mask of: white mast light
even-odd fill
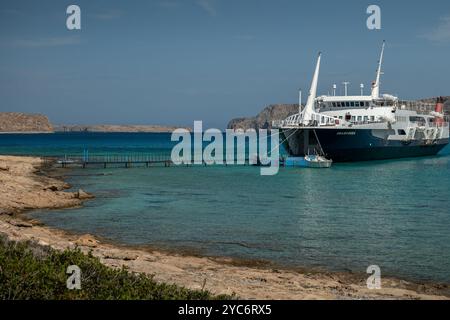
[[[301,113],[302,103],[302,90],[300,87],[299,92],[299,113]]]
[[[344,85],[345,95],[346,97],[348,94],[348,85],[351,83],[349,82],[343,82],[342,84]]]

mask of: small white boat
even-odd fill
[[[332,160],[331,160],[319,155],[306,155],[304,158],[305,161],[304,164],[306,167],[317,168],[330,168],[332,164]]]
[[[288,157],[285,161],[285,165],[289,167],[295,167],[318,168],[330,168],[333,162],[331,159],[327,159],[325,155],[322,150],[319,141],[320,153],[315,148],[312,154],[309,149],[308,152],[304,157]]]
[[[315,168],[330,168],[332,164],[332,160],[327,159],[323,156],[317,155],[307,155],[303,157],[290,157],[286,158],[284,163],[286,167],[294,167]]]

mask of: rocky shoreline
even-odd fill
[[[69,192],[63,191],[71,187],[63,181],[45,176],[41,170],[44,163],[41,159],[29,157],[0,156],[0,214],[12,216],[25,210],[34,209],[53,209],[78,206],[82,204],[82,201],[93,197],[81,190],[77,192]]]
[[[27,220],[20,214],[26,210],[38,209],[66,208],[80,205],[92,196],[81,190],[77,192],[67,192],[68,185],[63,181],[43,175],[41,171],[43,163],[39,158],[0,156],[0,233],[15,241],[34,241],[40,245],[62,250],[69,248],[79,248],[86,253],[90,252],[109,267],[118,268],[125,266],[132,272],[140,272],[153,275],[155,280],[167,283],[172,283],[192,289],[206,289],[215,294],[235,294],[242,299],[450,299],[450,286],[441,284],[417,283],[391,278],[382,278],[382,289],[372,291],[366,287],[367,274],[337,273],[287,270],[270,268],[266,266],[258,267],[240,264],[233,259],[190,256],[150,249],[116,245],[89,235],[77,235],[43,226],[37,220]]]

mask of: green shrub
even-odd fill
[[[98,258],[84,254],[79,249],[73,250],[66,250],[62,252],[40,246],[32,242],[14,242],[6,240],[5,237],[0,236],[0,299],[133,299],[159,300],[174,299],[226,299],[232,297],[224,296],[213,296],[206,290],[190,290],[180,286],[158,283],[150,276],[132,273],[124,268],[119,270],[107,267],[100,262]],[[68,265],[77,265],[81,270],[81,290],[69,290],[66,286],[66,281],[69,276],[66,272]]]

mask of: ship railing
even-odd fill
[[[281,120],[273,120],[272,123],[272,128],[281,128],[283,126],[283,122],[285,121]]]
[[[312,115],[312,119],[307,126],[335,126],[341,122],[342,120],[329,116],[314,112]],[[276,120],[272,121],[272,128],[278,128],[296,126],[303,126],[303,114],[299,113],[291,116],[283,120]]]
[[[341,121],[338,119],[334,117],[325,115],[318,113],[313,113],[313,119],[318,122],[316,123],[320,126],[334,126]]]
[[[292,115],[287,118],[283,120],[276,120],[272,121],[272,127],[275,128],[280,128],[288,126],[299,126],[301,122],[302,116],[302,114],[298,113],[293,115]]]

